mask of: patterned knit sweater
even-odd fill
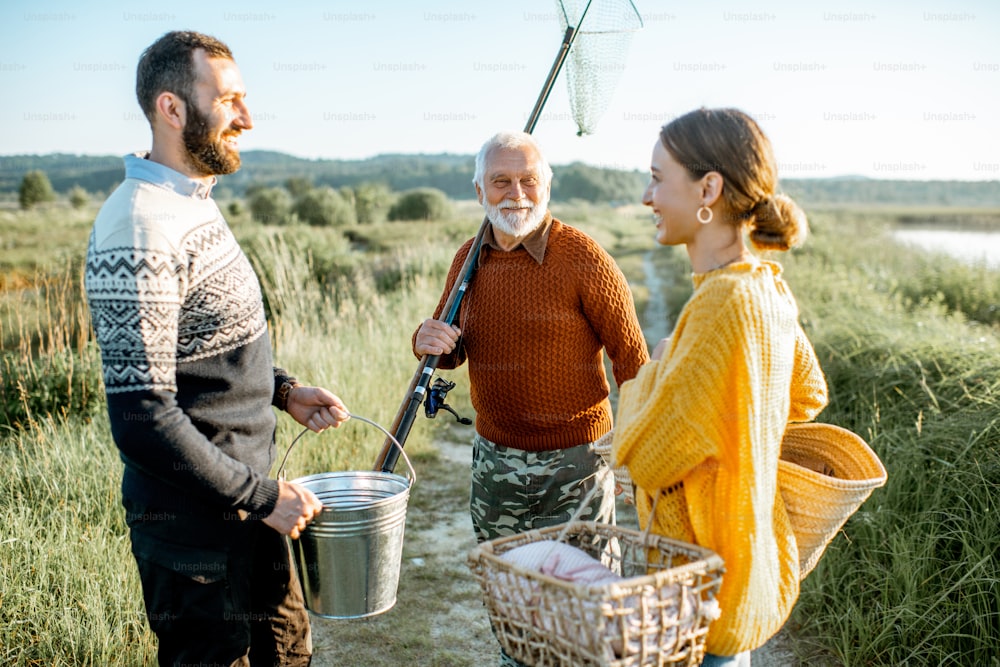
[[[122,491],[131,524],[143,524],[148,517],[174,518],[178,512],[188,516],[236,516],[236,508],[269,515],[277,498],[277,481],[266,478],[274,458],[275,416],[271,408],[276,380],[260,288],[253,270],[211,197],[209,186],[139,156],[127,156],[126,179],[105,202],[95,222],[88,247],[85,282],[95,332],[101,351],[111,430],[125,465]],[[145,522],[146,529],[158,530],[154,522]],[[161,527],[170,534],[177,526]]]
[[[758,647],[781,628],[798,597],[799,573],[797,548],[777,486],[777,468],[782,437],[788,421],[811,421],[827,403],[826,383],[813,349],[797,321],[797,307],[776,263],[752,261],[694,276],[695,292],[681,313],[664,357],[643,367],[635,379],[621,388],[613,449],[616,463],[627,467],[637,486],[636,500],[641,525],[647,526],[654,494],[661,493],[651,531],[712,549],[724,559],[726,569],[719,598],[723,616],[709,627],[708,652],[727,656]]]
[[[602,349],[606,349],[618,384],[632,378],[649,357],[628,284],[612,258],[587,234],[548,217],[536,234],[549,233],[542,261],[536,261],[522,245],[508,253],[483,244],[475,275],[461,305],[458,321],[462,336],[455,352],[441,357],[439,368],[453,368],[468,359],[471,395],[478,433],[492,442],[529,451],[562,449],[593,441],[610,431],[612,424],[608,381],[605,374]],[[451,266],[444,294],[434,316],[439,318],[446,299],[472,246],[471,239],[460,248]]]

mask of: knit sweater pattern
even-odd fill
[[[617,465],[626,465],[637,487],[636,503],[641,525],[648,526],[653,498],[659,494],[652,532],[710,548],[722,557],[726,567],[719,596],[722,617],[710,626],[706,649],[713,654],[731,655],[759,647],[781,628],[794,606],[799,590],[798,550],[776,482],[782,436],[789,421],[810,421],[826,406],[828,389],[814,351],[798,321],[798,308],[777,263],[751,261],[694,276],[695,291],[681,313],[664,357],[643,367],[634,380],[621,387],[613,454]]]
[[[537,262],[521,245],[507,253],[483,244],[473,279],[461,303],[458,320],[462,335],[456,350],[440,359],[439,368],[454,368],[468,360],[471,400],[476,413],[476,429],[481,436],[500,445],[531,451],[563,449],[596,440],[612,428],[612,417],[602,349],[606,350],[618,385],[631,378],[649,358],[629,286],[612,258],[595,241],[582,232],[553,218],[542,263]],[[446,299],[471,248],[472,239],[461,247],[454,259],[435,317],[440,317]]]
[[[85,281],[95,334],[100,347],[112,434],[125,463],[123,498],[132,513],[154,515],[165,510],[201,516],[240,509],[267,515],[277,499],[277,482],[266,478],[274,458],[274,372],[261,291],[255,274],[204,184],[137,156],[126,157],[126,180],[108,198],[95,221],[88,248]]]

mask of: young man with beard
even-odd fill
[[[607,350],[617,384],[630,380],[649,358],[627,282],[611,257],[588,235],[552,217],[548,210],[552,171],[532,136],[522,132],[503,132],[486,141],[477,157],[474,185],[491,224],[484,235],[475,275],[462,301],[456,327],[433,318],[424,321],[412,337],[415,355],[442,355],[438,367],[448,370],[468,361],[472,404],[477,413],[472,465],[471,516],[479,542],[568,521],[593,486],[601,486],[581,519],[615,522],[614,480],[604,460],[594,451],[594,442],[612,430],[612,415],[602,350]],[[456,253],[434,318],[438,318],[473,244],[470,239]]]
[[[217,175],[235,172],[240,166],[237,138],[252,126],[241,75],[226,44],[195,32],[170,32],[149,47],[138,62],[137,98],[152,127],[152,151],[125,157],[126,179],[105,202],[94,224],[87,255],[86,290],[102,358],[111,430],[124,464],[122,497],[150,625],[159,640],[158,657],[160,665],[308,665],[312,655],[308,616],[284,535],[296,538],[323,506],[315,495],[304,487],[267,477],[275,458],[273,404],[315,432],[338,426],[350,416],[340,399],[323,388],[303,386],[274,365],[259,282],[210,194]]]

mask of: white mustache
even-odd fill
[[[502,210],[512,210],[533,209],[535,205],[528,203],[522,203],[512,200],[507,199],[500,202],[498,208]]]

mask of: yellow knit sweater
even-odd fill
[[[781,440],[788,421],[811,421],[827,402],[826,383],[812,347],[798,323],[798,308],[777,263],[752,261],[693,276],[695,292],[682,311],[663,359],[646,364],[634,379],[621,386],[613,454],[618,465],[626,465],[637,487],[636,502],[641,525],[647,526],[654,494],[662,492],[651,531],[710,548],[723,558],[726,568],[719,596],[722,617],[710,626],[707,648],[712,654],[731,655],[759,647],[781,628],[798,597],[799,573],[797,548],[776,483]]]

